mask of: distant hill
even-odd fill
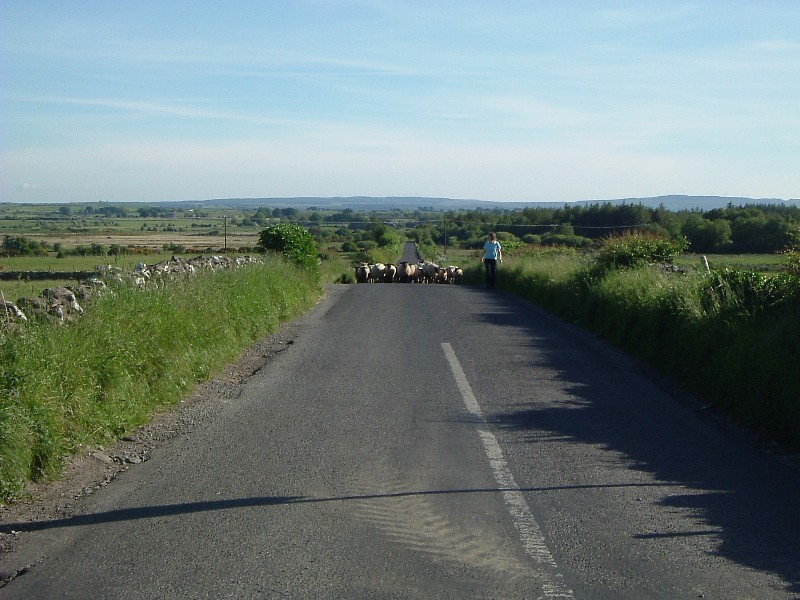
[[[666,195],[666,196],[563,202],[500,202],[481,200],[423,197],[376,197],[364,196],[342,197],[297,197],[275,198],[233,198],[196,201],[164,202],[153,204],[200,208],[206,206],[242,208],[274,207],[281,208],[295,208],[305,210],[315,207],[325,210],[384,210],[399,209],[408,210],[421,208],[431,210],[494,209],[498,208],[511,210],[532,207],[562,208],[566,205],[623,204],[632,204],[655,208],[662,206],[670,211],[695,210],[705,211],[732,205],[736,206],[772,204],[800,206],[800,199],[785,200],[772,198],[761,198],[706,196]]]

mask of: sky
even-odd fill
[[[800,0],[653,1],[343,0],[120,1],[0,0],[0,202],[141,202],[245,197],[416,196],[530,202],[646,197],[670,194],[800,198]]]

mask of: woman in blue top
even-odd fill
[[[490,289],[495,287],[497,267],[497,261],[502,262],[502,247],[496,238],[496,233],[489,233],[488,239],[484,245],[484,255],[482,259],[486,270],[486,287]]]

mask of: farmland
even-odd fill
[[[21,409],[16,394],[26,391],[49,402],[42,414],[53,415],[52,430],[25,436],[32,444],[10,462],[18,470],[5,481],[3,495],[14,495],[24,480],[56,474],[60,458],[77,444],[115,437],[146,418],[147,407],[135,415],[126,414],[131,374],[122,365],[108,378],[109,355],[94,352],[130,343],[130,358],[144,352],[167,362],[187,361],[187,372],[166,392],[162,378],[148,379],[137,392],[160,403],[174,402],[178,395],[219,367],[219,356],[208,362],[195,342],[174,345],[174,333],[164,332],[163,347],[140,349],[136,330],[119,337],[131,321],[127,312],[152,315],[148,322],[183,328],[183,339],[207,339],[216,350],[218,335],[231,336],[229,358],[276,322],[261,323],[264,297],[274,296],[278,319],[297,314],[315,301],[321,282],[352,282],[354,262],[396,262],[407,239],[416,242],[424,259],[462,265],[473,283],[481,282],[480,247],[487,231],[497,231],[507,259],[501,269],[500,288],[529,299],[611,341],[685,385],[757,433],[795,451],[800,447],[796,376],[798,313],[797,253],[708,253],[710,272],[705,271],[700,252],[685,253],[687,238],[650,225],[640,228],[622,224],[585,238],[569,227],[552,223],[565,215],[547,215],[548,226],[510,221],[545,219],[540,215],[502,212],[461,214],[410,211],[373,213],[263,208],[245,210],[226,208],[180,211],[130,206],[75,207],[54,205],[1,205],[4,242],[0,273],[16,273],[16,280],[1,282],[5,299],[37,295],[45,288],[71,281],[24,276],[30,272],[61,273],[89,271],[103,263],[129,270],[139,262],[154,264],[180,254],[253,252],[265,227],[279,222],[299,224],[313,234],[319,256],[319,273],[310,278],[269,260],[265,272],[243,271],[240,277],[200,278],[189,286],[105,298],[72,327],[52,328],[32,324],[26,336],[6,336],[2,347],[8,367],[3,383],[10,414]],[[100,438],[84,439],[83,423],[65,425],[60,415],[65,397],[88,403],[84,418]],[[242,310],[241,322],[212,323],[199,334],[194,314],[234,314]],[[63,370],[40,369],[42,363],[28,364],[26,357],[44,356],[58,345]],[[50,397],[41,390],[59,391],[52,380],[80,382],[85,387]],[[89,340],[81,361],[92,360],[92,370],[73,364],[76,340]],[[118,394],[119,413],[97,415],[109,395]],[[69,436],[55,441],[46,436],[63,429]],[[193,306],[199,294],[214,305]],[[8,439],[21,434],[9,421]],[[159,372],[151,364],[144,364],[141,373]],[[296,295],[291,308],[282,306],[286,298]],[[19,423],[35,422],[22,413]],[[792,221],[786,232],[797,236]],[[261,286],[269,279],[269,293]]]
[[[198,249],[213,248],[235,248],[254,245],[260,226],[253,222],[246,222],[242,211],[226,209],[180,210],[164,210],[152,213],[142,206],[135,205],[120,207],[102,206],[89,212],[64,205],[29,205],[1,204],[0,209],[0,230],[6,235],[23,236],[68,248],[94,244],[110,246],[115,244],[132,251],[160,249],[168,244]]]
[[[87,212],[67,205],[29,205],[1,204],[0,209],[0,231],[5,236],[22,237],[42,246],[44,250],[38,254],[0,257],[0,273],[20,275],[0,282],[0,290],[7,299],[37,295],[45,288],[69,283],[72,279],[38,277],[34,279],[24,274],[32,272],[89,272],[102,263],[130,271],[138,262],[155,263],[169,258],[174,254],[228,253],[253,252],[261,225],[246,222],[242,211],[220,209],[175,211],[164,211],[146,216],[139,215],[139,210],[150,210],[137,205],[125,206],[123,216],[105,205]]]

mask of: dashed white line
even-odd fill
[[[525,552],[538,564],[544,568],[542,585],[544,598],[574,598],[572,591],[563,582],[563,576],[557,572],[557,566],[552,554],[547,546],[539,525],[532,513],[504,458],[502,450],[495,436],[489,429],[483,413],[454,351],[449,343],[441,343],[442,347],[467,410],[480,424],[478,432],[495,479],[500,489],[505,503],[520,537]]]

